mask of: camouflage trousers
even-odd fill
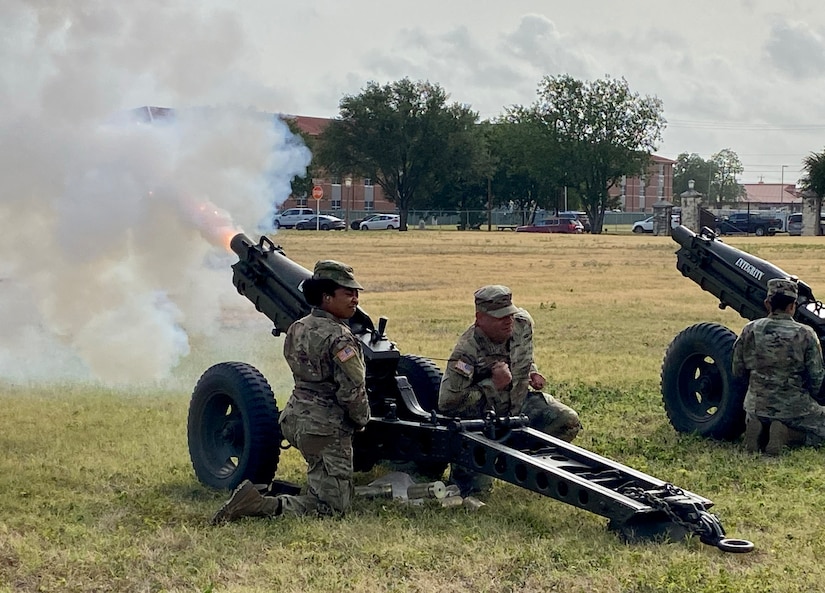
[[[568,442],[574,439],[582,427],[577,413],[573,409],[558,401],[550,395],[542,392],[530,391],[526,397],[520,412],[528,417],[530,427]],[[478,473],[457,464],[451,464],[450,482],[458,486],[464,496],[488,493],[492,488],[493,479],[486,475]]]
[[[806,446],[818,447],[825,444],[825,408],[819,407],[813,412],[802,417],[784,418],[775,418],[791,429],[804,433]]]
[[[352,431],[343,427],[331,435],[314,434],[312,425],[293,415],[286,414],[281,416],[281,429],[284,437],[300,451],[307,463],[307,493],[303,495],[279,495],[282,513],[297,516],[311,514],[330,515],[346,512],[350,507],[354,491],[352,478],[353,470]]]

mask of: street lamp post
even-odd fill
[[[345,217],[345,231],[348,231],[350,227],[350,212],[352,204],[352,194],[354,190],[352,183],[352,177],[348,175],[345,179],[345,185],[349,190],[349,200],[347,203]]]

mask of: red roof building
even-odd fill
[[[801,207],[802,201],[795,184],[768,183],[760,182],[752,184],[743,184],[746,194],[742,201],[751,204],[758,204],[777,208],[792,206]]]

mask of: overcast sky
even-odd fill
[[[252,80],[273,89],[267,107],[312,116],[336,116],[341,95],[357,93],[369,79],[384,83],[406,77],[439,82],[455,101],[470,104],[484,118],[494,117],[509,105],[534,102],[537,84],[543,76],[567,73],[578,78],[625,77],[633,91],[662,98],[668,124],[659,154],[673,159],[681,152],[695,152],[704,158],[726,147],[738,153],[746,169],[742,182],[778,182],[785,164],[785,181],[797,179],[803,157],[825,149],[825,6],[820,0],[701,0],[679,3],[646,0],[587,0],[569,1],[509,0],[505,2],[474,0],[417,0],[413,2],[361,0],[250,1],[237,3],[249,41],[243,67]]]
[[[282,127],[255,115],[262,111],[334,118],[343,95],[359,93],[369,80],[384,84],[406,77],[439,83],[458,102],[471,105],[483,119],[497,117],[506,106],[532,104],[541,77],[566,73],[578,78],[625,77],[634,92],[661,97],[669,124],[658,154],[672,158],[685,151],[705,157],[727,147],[738,153],[747,170],[740,181],[794,182],[806,155],[825,150],[825,5],[819,0],[698,0],[681,4],[648,0],[509,1],[453,0],[379,1],[371,0],[143,0],[136,2],[89,0],[0,0],[0,377],[17,380],[86,377],[113,383],[164,379],[190,352],[193,337],[225,332],[226,308],[246,306],[228,280],[231,260],[222,240],[242,229],[254,237],[267,229],[275,204],[287,198],[290,178],[304,171],[311,155]],[[136,125],[115,120],[112,115],[143,105],[180,108],[178,120],[168,125]]]

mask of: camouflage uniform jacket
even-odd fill
[[[521,309],[514,316],[513,334],[506,343],[495,344],[474,325],[467,329],[459,339],[449,359],[439,390],[439,410],[445,414],[468,418],[480,418],[488,409],[494,409],[497,415],[510,415],[519,414],[528,391],[530,374],[537,371],[533,358],[533,320],[527,311]],[[507,362],[512,375],[512,384],[500,391],[496,389],[491,378],[491,366],[498,361]]]
[[[369,419],[370,413],[365,387],[365,364],[360,343],[346,324],[334,316],[318,308],[313,308],[310,314],[293,323],[287,332],[284,344],[284,356],[293,374],[295,385],[285,411],[303,418],[307,432],[322,435],[336,434],[340,429],[349,430],[366,425]]]
[[[745,411],[761,417],[775,419],[799,417],[805,416],[820,407],[813,399],[817,394],[825,376],[820,342],[811,328],[794,321],[788,313],[778,312],[746,324],[733,347],[732,372],[738,377],[749,378],[748,388],[744,403]]]

